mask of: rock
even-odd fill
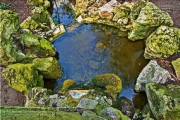
[[[23,52],[25,53],[27,57],[31,58],[42,57],[46,57],[55,56],[56,52],[55,49],[51,43],[45,39],[41,38],[36,35],[31,34],[33,33],[23,31],[22,36],[21,34],[21,38],[24,44],[24,48],[25,48]]]
[[[115,120],[129,120],[131,119],[121,113],[122,112],[117,109],[110,107],[108,107],[104,109],[102,115],[103,117],[108,119]]]
[[[167,58],[171,55],[172,55],[176,52],[178,51],[180,44],[180,39],[178,37],[178,30],[179,29],[170,27],[164,26],[160,26],[160,27],[155,30],[157,31],[155,31],[147,38],[146,42],[146,46],[144,56],[146,59],[161,58],[161,59],[163,58]]]
[[[97,114],[91,111],[83,111],[82,116],[83,116],[89,119],[96,120],[107,120],[105,118],[95,115]]]
[[[180,79],[180,58],[177,59],[173,61],[172,60],[172,64],[175,70],[177,78],[178,78],[179,81]]]
[[[57,79],[62,77],[62,73],[60,65],[56,59],[57,58],[51,57],[47,57],[49,58],[37,58],[33,60],[34,67],[38,70],[41,75],[43,75],[43,77],[49,79],[53,79],[57,80]]]
[[[143,69],[139,75],[137,79],[137,81],[135,85],[135,88],[134,88],[137,92],[144,91],[145,89],[145,85],[148,83],[154,82],[156,83],[165,84],[169,78],[170,79],[173,80],[173,78],[171,78],[171,76],[168,71],[159,66],[155,60],[151,60],[145,68],[143,68]]]
[[[18,62],[22,60],[26,56],[22,53],[23,45],[23,44],[19,37],[19,27],[20,29],[19,22],[19,18],[18,14],[12,11],[8,10],[1,10],[0,8],[0,18],[3,18],[1,19],[0,20],[0,24],[1,22],[0,29],[0,57],[1,65],[7,65],[14,62]]]
[[[68,79],[64,81],[61,88],[59,92],[62,93],[60,92],[65,92],[66,91],[71,87],[76,85],[77,84],[73,81],[75,80]]]
[[[3,76],[8,82],[11,87],[21,92],[24,92],[26,94],[29,92],[27,91],[34,87],[43,87],[44,83],[43,81],[43,77],[37,73],[39,72],[34,68],[33,64],[24,64],[16,63],[18,64],[13,64],[8,66],[7,68],[2,71],[2,74]]]
[[[98,42],[96,45],[95,51],[101,53],[106,49],[106,45],[104,43]]]
[[[50,7],[50,2],[47,0],[29,0],[26,2],[30,5],[37,6],[42,6],[46,8]]]
[[[180,90],[180,86],[176,85],[171,85],[171,84],[166,86],[154,83],[150,83],[146,84],[146,91],[145,89],[147,96],[149,105],[154,116],[157,119],[170,120],[168,119],[177,120],[180,118],[180,93],[179,95]]]
[[[171,26],[173,25],[173,22],[169,14],[168,13],[163,11],[152,3],[150,2],[146,2],[142,4],[143,7],[145,3],[146,4],[145,7],[139,8],[142,6],[140,6],[136,8],[137,12],[141,9],[139,14],[137,18],[133,23],[132,26],[132,30],[129,32],[128,39],[133,40],[133,41],[143,39],[147,37],[158,27],[162,25]],[[135,19],[137,15],[133,13],[133,18],[131,19]],[[141,1],[147,1],[145,0],[138,0]]]
[[[106,88],[106,91],[104,92],[106,92],[115,100],[118,93],[121,92],[122,88],[122,82],[121,80],[117,75],[113,74],[100,74],[102,75],[97,75],[92,78],[92,82],[95,86],[104,87]]]
[[[29,91],[28,92],[28,97],[27,95],[25,106],[28,107],[35,107],[42,106],[40,107],[44,106],[47,106],[49,103],[49,95],[53,92],[51,91],[46,89],[46,88],[39,87],[35,87],[33,88]]]
[[[133,117],[135,110],[133,103],[128,99],[125,97],[120,97],[122,98],[118,98],[116,104],[114,106],[117,108],[124,114],[131,118]]]
[[[91,110],[95,108],[98,103],[96,100],[93,100],[88,98],[85,98],[81,99],[81,100],[76,107],[79,108],[83,108],[89,110]]]
[[[22,22],[21,25],[22,28],[27,30],[28,28],[28,30],[42,38],[46,38],[48,41],[52,42],[58,37],[64,33],[66,32],[64,26],[61,24],[56,25],[50,15],[49,12],[48,12],[46,7],[41,6],[42,5],[39,3],[36,4],[40,5],[39,7],[35,7],[32,11],[32,16],[29,17]],[[32,4],[34,4],[34,1],[32,1]],[[42,0],[43,4],[45,3]],[[48,5],[47,6],[48,8]]]
[[[101,65],[101,63],[99,62],[93,61],[89,61],[89,67],[93,69],[99,69]]]

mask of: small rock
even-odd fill
[[[92,91],[90,90],[69,90],[69,95],[70,93],[71,97],[76,99],[80,98],[85,95],[86,95]]]
[[[101,62],[89,61],[89,67],[93,69],[99,69],[101,64],[99,63]]]
[[[76,107],[79,108],[90,109],[94,109],[98,103],[96,100],[94,100],[87,98],[83,98],[78,104]]]
[[[104,43],[98,42],[96,45],[95,51],[101,53],[106,49],[106,45]]]

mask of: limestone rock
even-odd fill
[[[21,92],[24,92],[26,95],[28,91],[29,90],[34,87],[39,86],[39,87],[43,87],[44,83],[43,81],[43,77],[37,73],[39,72],[34,68],[33,64],[24,64],[16,63],[18,64],[13,64],[8,66],[7,68],[2,71],[2,74],[3,76],[8,82],[11,87]]]
[[[179,29],[165,26],[160,26],[160,27],[155,30],[157,31],[155,31],[147,38],[146,42],[146,46],[144,56],[146,59],[161,58],[166,58],[178,51],[180,43],[180,39],[178,37],[178,30]]]
[[[142,70],[137,79],[137,81],[135,85],[135,89],[137,92],[144,91],[145,89],[145,85],[148,83],[154,82],[157,83],[164,84],[166,83],[168,78],[172,79],[171,76],[168,71],[159,66],[156,61],[152,60],[151,60],[146,67]]]
[[[78,108],[82,108],[91,110],[95,108],[98,103],[96,100],[94,100],[87,98],[83,98],[78,104],[76,107]]]
[[[41,75],[43,75],[44,78],[53,79],[57,79],[61,77],[62,77],[62,73],[60,65],[56,59],[57,58],[51,57],[47,57],[49,58],[37,58],[33,60],[34,67],[38,70]]]
[[[154,83],[150,83],[146,84],[146,91],[145,89],[147,96],[149,105],[153,114],[156,118],[157,119],[170,120],[168,119],[176,120],[180,118],[180,96],[179,94],[180,90],[180,86],[175,85],[171,85],[171,84],[166,86]]]
[[[172,64],[175,70],[177,78],[178,78],[179,81],[180,79],[180,58],[177,59],[173,61],[172,60]]]
[[[173,25],[173,22],[169,14],[168,13],[163,11],[152,3],[151,2],[147,2],[145,6],[145,7],[142,7],[139,14],[137,18],[133,23],[132,25],[132,29],[129,33],[128,38],[133,41],[143,39],[149,36],[157,27],[162,25],[171,26]],[[133,18],[134,20],[136,17],[136,15],[134,15]],[[139,11],[140,8],[137,7],[137,11]],[[146,1],[144,0],[138,0],[141,1]],[[144,6],[144,4],[142,5]]]

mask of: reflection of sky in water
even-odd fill
[[[115,35],[106,36],[103,31],[96,32],[92,29],[96,28],[89,24],[75,25],[67,28],[67,32],[59,38],[53,43],[60,57],[59,61],[62,66],[64,70],[64,74],[62,79],[58,80],[59,87],[65,79],[73,79],[77,84],[81,83],[90,82],[92,77],[98,74],[111,73],[118,75],[121,79],[123,83],[123,89],[120,96],[124,96],[132,100],[132,97],[134,94],[133,88],[135,80],[142,69],[148,62],[143,58],[143,41],[131,42],[125,38],[121,38]],[[95,50],[95,47],[98,42],[100,42],[107,46],[104,52],[100,53]]]

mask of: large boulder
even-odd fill
[[[60,65],[57,60],[57,59],[53,57],[50,57],[46,58],[37,58],[33,60],[34,67],[38,70],[41,75],[43,75],[44,78],[51,79],[57,79],[62,77],[62,73]]]
[[[175,70],[177,78],[178,78],[179,81],[180,79],[180,58],[177,59],[173,61],[172,60],[172,64]]]
[[[171,76],[168,71],[159,66],[155,60],[151,60],[145,68],[143,68],[143,69],[139,75],[137,79],[137,81],[135,85],[135,90],[138,92],[144,91],[145,89],[145,85],[148,83],[154,82],[157,83],[164,84],[166,83],[168,79],[172,79]]]
[[[26,95],[29,89],[30,90],[32,88],[37,86],[42,87],[44,86],[43,78],[42,76],[38,74],[38,72],[33,65],[34,64],[24,64],[16,63],[18,64],[13,64],[8,66],[7,68],[2,71],[2,74],[4,78],[8,81],[9,85],[10,86],[15,89],[21,92],[24,92]]]
[[[146,42],[146,46],[144,56],[146,59],[161,58],[166,58],[178,51],[180,44],[180,38],[178,36],[178,29],[176,28],[174,28],[166,26],[161,26],[155,30],[147,39]]]
[[[180,86],[175,85],[171,85],[171,84],[166,86],[154,83],[149,83],[147,84],[146,85],[146,91],[145,89],[147,96],[149,105],[153,114],[156,119],[170,120],[178,120],[180,117]]]
[[[168,13],[163,11],[152,3],[150,2],[145,2],[148,0],[139,0],[137,1],[138,4],[136,5],[136,3],[135,2],[135,7],[139,4],[138,1],[142,1],[142,5],[133,9],[135,9],[136,8],[137,12],[132,12],[133,15],[131,15],[132,20],[133,24],[132,25],[132,29],[129,33],[128,38],[133,41],[143,39],[147,37],[158,27],[162,25],[171,26],[173,25],[173,22],[169,14]],[[139,13],[138,17],[137,18],[138,11]]]
[[[0,8],[0,24],[1,22],[0,29],[0,59],[1,63],[0,64],[4,65],[8,65],[10,63],[21,61],[24,57],[25,56],[22,52],[22,48],[23,46],[21,40],[15,36],[18,36],[19,28],[20,30],[19,22],[19,18],[18,14],[12,11],[8,10],[1,10]]]
[[[96,86],[101,87],[105,87],[106,89],[106,91],[105,92],[109,94],[113,99],[116,99],[118,93],[120,93],[122,89],[122,82],[121,80],[117,75],[113,74],[100,74],[102,75],[97,75],[92,78],[92,83]]]

